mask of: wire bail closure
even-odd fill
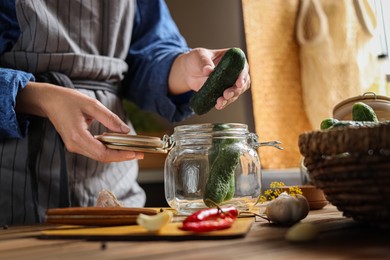
[[[260,142],[259,144],[258,139],[258,135],[254,133],[249,133],[248,135],[249,143],[253,148],[257,149],[262,146],[271,146],[276,148],[280,150],[283,150],[284,148],[278,145],[282,143],[280,141],[276,141]]]
[[[170,136],[166,134],[165,134],[162,139],[162,149],[170,151],[168,150],[170,150],[175,146],[175,142],[171,139],[173,139],[172,136]]]
[[[276,140],[277,141],[259,142],[258,141],[258,135],[254,133],[249,133],[248,136],[248,141],[249,145],[255,149],[257,149],[262,146],[271,146],[276,148],[280,150],[284,150],[284,148],[278,145],[282,143],[281,142]],[[173,139],[173,137],[166,134],[165,134],[162,139],[162,149],[170,151],[175,145],[175,141]]]

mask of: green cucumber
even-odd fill
[[[231,200],[234,196],[235,192],[235,178],[234,171],[233,173],[230,177],[229,184],[228,192],[226,194],[225,199],[224,197],[223,201],[227,201]]]
[[[239,162],[240,156],[240,152],[230,145],[237,140],[231,139],[223,139],[220,144],[220,148],[218,154],[212,164],[211,167],[208,179],[207,180],[203,197],[203,201],[208,207],[212,207],[224,201],[233,197],[234,193],[234,182],[232,185],[232,180],[234,181],[235,170]],[[233,184],[233,190],[231,189]]]
[[[332,126],[332,128],[343,127],[354,127],[369,126],[373,126],[377,125],[377,122],[367,121],[355,121],[343,120],[336,123]]]
[[[367,126],[371,126],[376,125],[379,121],[374,110],[368,105],[362,102],[355,102],[352,108],[352,120],[338,120],[333,118],[329,118],[325,119],[321,122],[320,129],[324,130],[336,127],[346,127],[353,126],[351,127]]]
[[[210,74],[203,86],[202,86],[198,92],[194,93],[189,102],[189,105],[196,114],[200,115],[204,114],[208,112],[215,106],[217,99],[223,95],[224,90],[234,85],[238,77],[244,68],[246,62],[246,58],[244,52],[239,48],[230,48],[224,55],[213,71]]]
[[[372,107],[362,102],[357,102],[356,104],[355,102],[352,108],[352,120],[355,121],[366,121],[379,122],[379,121],[375,112]]]
[[[218,154],[220,149],[220,144],[223,139],[213,138],[212,143],[212,145],[208,152],[208,157],[210,167],[211,166]],[[230,129],[230,127],[226,124],[215,124],[212,131],[215,132],[224,131],[222,130]]]
[[[323,130],[330,128],[334,125],[339,122],[339,120],[332,118],[327,118],[322,121],[320,125],[320,129]]]
[[[208,158],[210,169],[212,169],[212,166],[219,153],[220,149],[239,141],[236,139],[224,139],[216,138],[214,137],[212,141],[212,145],[209,150],[208,154]],[[233,198],[234,197],[235,189],[235,177],[234,170],[230,175],[228,180],[229,186],[228,191],[223,201],[227,201]],[[213,127],[213,132],[218,132],[230,129],[230,126],[226,124],[215,124]]]
[[[323,120],[321,123],[320,129],[323,130],[340,127],[352,127],[369,126],[373,126],[377,124],[376,122],[370,121],[362,121],[342,120],[338,120],[333,118],[330,118]]]

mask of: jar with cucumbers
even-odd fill
[[[203,208],[219,206],[233,206],[241,210],[247,210],[256,202],[261,190],[261,167],[257,149],[261,145],[278,146],[278,142],[259,143],[257,135],[248,131],[247,125],[236,123],[207,123],[203,124],[185,125],[175,127],[174,132],[170,138],[173,146],[169,152],[165,162],[164,176],[165,188],[165,196],[169,205],[181,214],[187,215]]]

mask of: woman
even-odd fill
[[[187,103],[193,92],[200,88],[226,50],[189,49],[173,21],[166,5],[162,0],[129,1],[123,0],[19,1],[1,1],[0,12],[0,98],[3,104],[0,111],[0,208],[0,225],[42,222],[47,208],[74,206],[95,206],[98,193],[103,189],[111,190],[127,207],[143,207],[145,200],[145,194],[136,181],[138,170],[137,159],[143,159],[143,153],[108,149],[92,136],[107,131],[126,133],[136,133],[123,111],[121,100],[125,98],[136,103],[140,108],[158,113],[172,122],[180,121],[193,114]],[[239,97],[251,85],[247,65],[235,85],[225,91],[216,104],[216,109],[222,109]]]

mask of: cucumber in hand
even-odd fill
[[[244,52],[239,48],[231,48],[223,56],[218,64],[198,92],[194,93],[189,102],[189,105],[196,114],[200,115],[204,114],[208,112],[215,106],[217,99],[223,95],[224,90],[234,85],[237,79],[244,68],[246,63],[246,58]]]

